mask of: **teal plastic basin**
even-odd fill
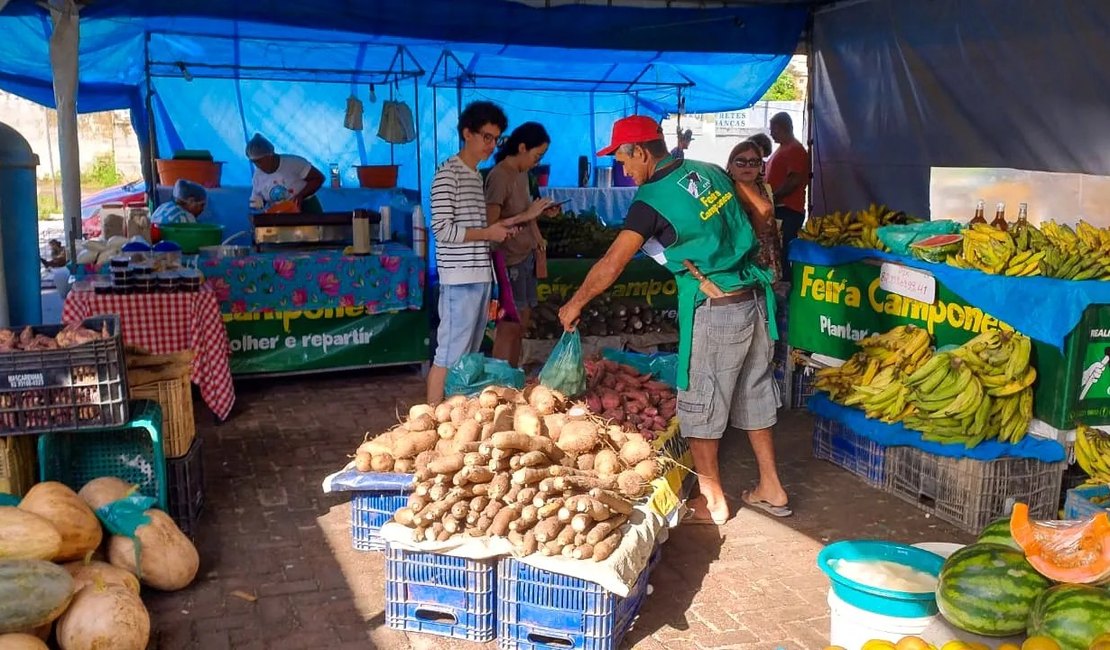
[[[833,592],[844,602],[867,612],[899,618],[916,618],[932,616],[938,613],[934,592],[904,592],[877,588],[862,584],[841,575],[833,568],[832,563],[837,560],[851,560],[858,561],[883,560],[897,563],[938,577],[945,560],[941,556],[915,547],[892,542],[872,540],[850,540],[837,542],[826,547],[819,554],[817,560],[818,566],[830,579]]]

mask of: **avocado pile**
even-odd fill
[[[604,254],[617,236],[619,229],[606,227],[600,220],[595,211],[589,210],[577,214],[573,211],[561,212],[553,217],[541,217],[538,221],[541,234],[548,243],[547,253],[548,259],[589,258],[598,258]]]
[[[672,334],[677,332],[676,323],[640,300],[631,300],[615,298],[610,295],[603,295],[592,301],[582,312],[578,330],[584,336],[640,335],[658,333]],[[527,338],[552,340],[561,337],[563,330],[558,317],[559,309],[565,301],[552,296],[547,301],[540,303],[534,311]]]

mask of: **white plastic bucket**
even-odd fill
[[[830,609],[830,645],[835,645],[851,649],[860,648],[869,640],[876,639],[896,642],[903,637],[919,635],[923,632],[936,620],[937,616],[914,618],[898,618],[865,611],[844,602],[830,589],[828,596],[828,602]]]

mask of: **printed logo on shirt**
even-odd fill
[[[699,198],[710,190],[711,181],[696,171],[690,171],[678,181],[679,185],[694,198]]]
[[[269,203],[275,203],[285,201],[291,196],[289,189],[279,184],[275,184],[269,191]]]

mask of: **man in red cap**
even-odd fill
[[[789,516],[787,497],[777,474],[771,430],[776,421],[779,398],[771,363],[775,333],[774,300],[769,272],[755,264],[756,234],[753,228],[765,229],[770,223],[753,223],[735,196],[731,179],[717,166],[702,162],[676,159],[668,153],[659,124],[647,116],[630,116],[614,123],[611,142],[598,156],[614,155],[639,187],[619,236],[559,313],[563,326],[573,330],[586,304],[609,288],[640,249],[675,273],[679,299],[678,416],[681,433],[689,442],[698,478],[700,495],[692,501],[689,522],[722,525],[731,516],[720,481],[718,453],[720,439],[728,425],[748,431],[759,468],[759,484],[741,495],[744,503],[776,516]]]

